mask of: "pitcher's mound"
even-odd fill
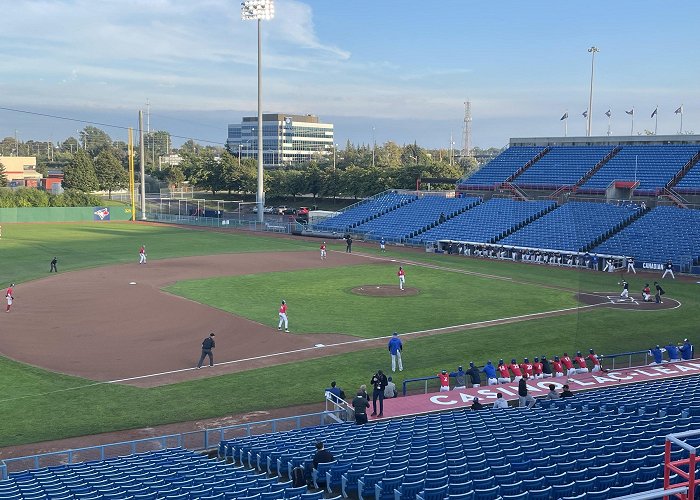
[[[399,289],[398,285],[363,285],[352,289],[351,290],[352,293],[361,295],[389,297],[396,296],[410,296],[419,294],[419,289],[411,287],[404,287],[404,291]]]

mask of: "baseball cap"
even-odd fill
[[[211,332],[210,335],[212,337],[216,336],[215,335],[214,332]]]
[[[473,400],[474,401],[476,402],[480,399],[478,397],[474,397]]]
[[[447,372],[447,370],[442,370],[442,374],[446,374]]]
[[[458,366],[458,371],[459,371],[463,370],[463,366],[459,365],[461,366]]]

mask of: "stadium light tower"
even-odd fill
[[[594,46],[590,47],[587,51],[592,54],[591,67],[591,73],[590,88],[589,101],[587,121],[587,136],[591,136],[592,105],[593,95],[594,68],[595,53],[599,52],[598,48]]]
[[[258,140],[258,171],[257,194],[258,221],[262,223],[264,216],[263,165],[263,143],[262,110],[262,61],[261,38],[261,20],[271,20],[274,16],[274,0],[243,0],[241,3],[241,16],[242,20],[257,20],[257,84]]]

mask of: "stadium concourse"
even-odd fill
[[[308,227],[307,234],[328,235],[348,234],[357,239],[421,246],[430,251],[445,252],[602,270],[610,263],[614,269],[626,269],[628,264],[643,270],[662,271],[668,264],[674,272],[700,274],[700,210],[689,208],[700,203],[700,136],[654,136],[650,137],[512,138],[509,148],[483,167],[458,182],[454,191],[437,192],[389,190],[347,208],[339,214]]]

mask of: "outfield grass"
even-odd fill
[[[0,268],[0,287],[11,281],[19,283],[46,275],[49,269],[49,262],[54,256],[58,256],[58,268],[60,272],[89,267],[96,267],[138,260],[138,251],[141,244],[146,244],[149,260],[211,254],[269,251],[291,251],[308,250],[318,246],[304,241],[252,235],[205,231],[164,225],[149,225],[127,222],[109,222],[111,223],[4,224],[0,243],[2,254],[2,264]]]
[[[392,285],[398,288],[395,264],[370,264],[340,268],[324,268],[186,281],[169,286],[167,290],[194,300],[273,327],[277,325],[277,317],[269,311],[275,311],[276,299],[287,301],[293,333],[342,333],[362,337],[387,336],[393,331],[406,332],[430,329],[572,307],[577,304],[572,293],[543,287],[417,266],[406,266],[408,285],[419,288],[419,295],[386,297],[364,296],[353,293],[352,288],[364,285]]]
[[[375,369],[389,367],[390,359],[384,347],[149,389],[103,384],[53,373],[0,358],[0,375],[4,384],[0,393],[0,446],[178,422],[323,401],[322,390],[334,379],[348,392],[368,381]],[[404,360],[406,369],[395,379],[399,387],[403,379],[433,374],[473,360],[480,365],[488,359],[534,357],[593,347],[601,353],[646,349],[655,344],[688,337],[694,344],[700,342],[697,326],[700,309],[698,285],[693,282],[664,281],[668,296],[680,300],[684,306],[676,310],[640,312],[596,308],[569,315],[414,339],[405,338]],[[316,249],[316,244],[252,236],[202,232],[169,227],[111,223],[107,224],[42,224],[8,225],[3,226],[1,280],[24,281],[45,274],[51,256],[57,253],[61,270],[123,262],[135,258],[140,243],[148,244],[150,259],[240,251]],[[617,291],[617,276],[544,267],[392,250],[387,255],[512,278],[518,281],[592,291]],[[491,280],[481,287],[459,287],[454,302],[467,309],[474,308],[470,301],[496,282]],[[288,295],[291,322],[303,321],[304,313],[292,305],[298,300],[313,300],[303,295]],[[434,271],[425,273],[410,267],[409,287],[420,277],[431,280],[443,275]],[[445,313],[430,308],[422,308],[418,313],[428,319]],[[321,279],[314,301],[327,292],[328,279]],[[631,290],[639,290],[646,279],[631,277]],[[255,292],[277,301],[278,289]],[[473,278],[450,274],[445,276],[474,283]],[[516,301],[529,302],[530,294],[512,296]],[[315,314],[323,319],[329,312],[319,308]],[[541,287],[530,286],[527,290],[541,292]],[[395,279],[392,266],[388,284]],[[329,242],[332,248],[341,248],[337,242]],[[380,270],[382,266],[358,266]],[[356,266],[344,269],[349,274]],[[279,279],[271,274],[266,279]]]

